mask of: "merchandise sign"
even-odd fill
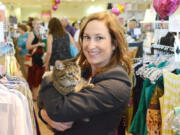
[[[180,32],[180,15],[171,15],[169,18],[169,31],[172,32]]]
[[[49,21],[51,17],[51,11],[50,10],[46,10],[41,12],[41,16],[43,21]]]

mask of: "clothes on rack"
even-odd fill
[[[32,133],[28,131],[30,134],[28,135],[39,135],[37,129],[38,125],[37,125],[35,117],[34,108],[32,97],[32,94],[26,81],[22,78],[13,76],[5,75],[4,76],[5,79],[2,82],[0,78],[0,84],[4,86],[7,90],[12,92],[13,93],[17,92],[21,93],[21,94],[23,97],[23,102],[26,102],[26,105],[24,105],[26,109],[28,114],[30,115],[25,117],[25,118],[27,122],[27,118],[28,119],[30,126],[27,127],[31,129],[32,129]],[[0,97],[1,99],[1,95]],[[7,135],[9,135],[8,133]],[[27,101],[24,101],[25,100]]]
[[[4,42],[0,42],[0,57],[5,55],[9,53],[12,54],[14,54],[15,53],[14,48],[14,44],[11,42],[4,43],[6,42]]]
[[[3,123],[0,127],[0,134],[5,135],[33,135],[32,125],[31,123],[29,110],[27,100],[20,92],[14,90],[10,90],[1,84],[0,85],[0,115],[1,123]]]
[[[3,73],[0,73],[1,76],[0,81],[0,120],[3,124],[0,128],[0,134],[5,135],[39,135],[39,133],[37,130],[38,125],[35,118],[34,107],[32,98],[32,94],[29,88],[28,84],[24,78],[22,78],[22,74],[20,70],[16,59],[14,55],[14,53],[11,53],[7,52],[9,53],[2,55],[4,56],[0,56],[1,63],[0,64],[5,70]]]
[[[167,118],[166,118],[168,113],[173,110],[176,106],[179,106],[180,89],[178,84],[180,84],[180,76],[176,75],[180,73],[176,72],[176,74],[172,73],[177,70],[178,66],[173,66],[176,64],[173,60],[174,55],[170,55],[159,58],[152,56],[148,59],[144,58],[141,60],[137,62],[139,63],[133,65],[134,69],[135,77],[134,86],[132,90],[133,94],[134,101],[136,101],[136,98],[138,94],[140,98],[139,104],[138,102],[133,102],[133,108],[134,114],[132,123],[129,131],[135,135],[173,135],[173,133]],[[142,85],[143,86],[142,91],[140,90]],[[168,80],[168,85],[167,87],[167,82],[164,81]],[[166,74],[165,76],[165,72],[166,70]],[[169,76],[166,75],[168,74]]]
[[[163,70],[164,84],[164,94],[160,99],[161,112],[162,120],[162,134],[165,135],[170,135],[174,134],[174,133],[170,127],[170,124],[167,118],[166,118],[168,113],[174,109],[175,107],[180,106],[180,99],[179,101],[180,95],[180,75],[177,75],[173,73],[171,73],[165,70]]]
[[[146,119],[147,127],[147,134],[150,135],[161,135],[161,125],[162,121],[161,116],[160,107],[159,98],[162,96],[164,91],[158,86],[156,86],[154,90],[154,92],[148,107]]]

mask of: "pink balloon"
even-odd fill
[[[179,6],[180,4],[180,0],[153,0],[153,6],[156,11],[160,16],[162,19],[163,19],[168,16],[169,16],[174,13]]]
[[[55,3],[58,4],[60,3],[60,0],[55,0]]]
[[[114,13],[117,17],[120,13],[120,12],[118,8],[113,8],[111,9],[112,13]]]
[[[58,7],[57,5],[53,5],[52,8],[55,12],[56,11]]]

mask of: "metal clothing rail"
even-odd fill
[[[159,51],[168,53],[168,52],[172,54],[174,53],[174,47],[167,46],[158,44],[152,44],[151,47],[153,51],[154,49]]]

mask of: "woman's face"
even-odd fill
[[[41,26],[40,21],[36,21],[33,26],[35,30],[40,30],[40,24]]]
[[[113,50],[115,49],[115,47],[112,43],[111,41],[111,37],[109,31],[107,27],[104,23],[103,21],[93,20],[88,23],[84,31],[83,38],[83,52],[89,63],[93,68],[98,68],[103,67],[108,64],[111,58]]]
[[[21,34],[22,36],[24,32],[20,27],[19,27],[18,26],[17,32]]]

